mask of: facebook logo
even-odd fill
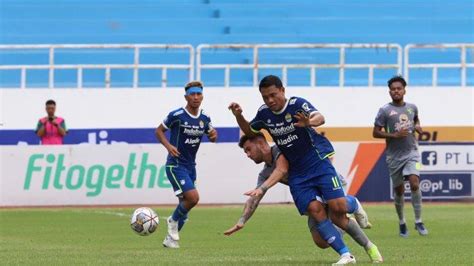
[[[422,160],[422,164],[425,165],[436,165],[437,163],[437,152],[435,151],[425,151],[421,153]]]

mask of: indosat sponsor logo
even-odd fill
[[[140,189],[144,187],[146,177],[148,188],[170,188],[171,186],[165,174],[165,167],[163,166],[159,169],[153,164],[148,162],[148,153],[141,154],[141,160],[136,162],[137,157],[137,153],[130,153],[127,165],[118,164],[106,165],[100,163],[87,166],[80,164],[75,164],[68,166],[64,165],[65,154],[32,154],[29,158],[25,177],[24,190],[30,190],[32,180],[42,179],[42,190],[55,189],[60,190],[64,189],[71,190],[77,190],[86,187],[87,189],[86,197],[92,197],[100,195],[104,188],[109,189]]]

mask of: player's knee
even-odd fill
[[[192,192],[187,193],[184,195],[184,199],[182,199],[186,202],[186,206],[187,205],[191,208],[198,204],[199,200],[199,195],[196,191],[192,191]]]
[[[411,191],[417,191],[419,188],[419,182],[417,179],[410,182],[410,187]]]
[[[308,209],[308,214],[312,217],[317,221],[322,221],[326,219],[327,217],[326,212],[323,205],[317,201],[313,201],[309,204]]]
[[[190,202],[193,206],[197,205],[199,201],[199,194],[195,194],[197,195],[193,195],[193,197],[191,197]]]
[[[402,196],[404,194],[405,190],[404,185],[403,185],[396,187],[394,190],[395,194],[398,196]]]

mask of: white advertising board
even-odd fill
[[[1,173],[1,187],[0,206],[36,206],[59,205],[110,205],[133,204],[175,204],[177,200],[169,183],[163,167],[166,161],[166,150],[160,145],[148,144],[146,145],[80,145],[68,146],[0,146],[2,162]],[[255,187],[258,173],[262,167],[247,159],[244,153],[234,144],[211,144],[203,143],[200,149],[197,161],[197,187],[200,194],[200,203],[244,203],[247,197],[242,194]],[[287,202],[292,200],[286,186],[278,185],[265,196],[265,202]]]

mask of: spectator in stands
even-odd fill
[[[64,136],[68,133],[66,126],[65,121],[62,117],[55,116],[56,106],[56,102],[53,100],[48,100],[45,105],[47,105],[45,109],[47,113],[47,116],[39,119],[36,129],[35,133],[41,138],[41,145],[62,145]]]

